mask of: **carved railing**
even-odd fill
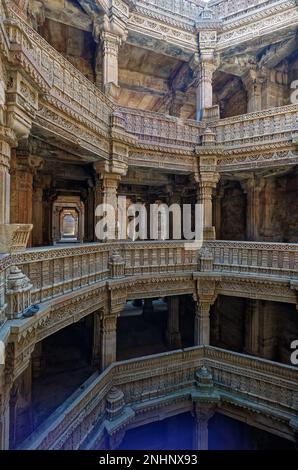
[[[39,303],[99,282],[112,277],[109,261],[114,250],[121,256],[124,266],[123,276],[133,276],[157,273],[172,274],[198,272],[198,251],[185,250],[184,241],[146,241],[148,242],[96,243],[68,246],[60,246],[28,249],[25,252],[1,258],[0,271],[3,278],[9,266],[16,265],[30,280],[33,285],[32,292],[32,303]],[[278,277],[280,279],[292,279],[297,277],[298,267],[298,244],[220,241],[207,241],[206,245],[213,255],[213,271],[220,273],[237,273],[246,276],[252,274],[259,274]],[[3,296],[2,304],[4,305],[4,281],[1,289]]]
[[[15,60],[19,60],[24,68],[28,68],[27,72],[34,74],[34,78],[41,83],[44,81],[43,87],[49,88],[45,97],[49,102],[51,98],[57,100],[51,104],[58,106],[62,110],[66,109],[70,116],[74,116],[79,120],[86,120],[89,127],[95,130],[101,128],[104,132],[108,132],[110,121],[110,117],[113,107],[111,101],[77,69],[66,59],[48,43],[14,12],[10,10],[10,18],[7,22],[7,30]]]
[[[235,272],[240,273],[252,273],[272,276],[273,275],[281,277],[296,277],[298,272],[298,244],[273,243],[257,242],[209,241],[206,243],[213,256],[213,270],[218,272],[231,273]]]
[[[179,242],[170,242],[163,242],[105,243],[98,243],[78,245],[70,247],[52,247],[29,249],[25,253],[14,256],[13,260],[33,284],[32,299],[34,303],[39,303],[109,278],[110,276],[109,259],[115,250],[119,252],[125,262],[125,275],[132,275],[150,273],[171,273],[187,271],[191,272],[196,269],[197,261],[197,252],[185,250],[183,241]]]
[[[183,120],[175,117],[167,116],[157,113],[150,112],[127,108],[120,108],[119,111],[122,115],[124,119],[125,130],[137,137],[140,142],[146,144],[181,147],[185,147],[192,148],[200,143],[203,132],[205,127],[204,123],[188,120]]]
[[[156,18],[164,16],[172,18],[178,23],[184,20],[190,20],[194,21],[198,19],[200,14],[203,9],[203,5],[194,0],[137,0],[136,3],[137,10],[148,15]]]
[[[208,3],[208,7],[212,10],[214,17],[228,21],[228,20],[232,20],[245,15],[250,16],[255,15],[257,11],[268,7],[272,7],[281,3],[280,0],[212,0]]]
[[[248,411],[254,410],[267,416],[272,415],[290,429],[290,420],[295,417],[298,403],[298,376],[296,367],[277,364],[269,361],[222,350],[214,347],[196,347],[183,350],[114,363],[100,375],[93,376],[47,419],[22,445],[22,449],[65,449],[84,448],[88,435],[102,424],[100,432],[104,432],[104,421],[106,417],[106,397],[111,387],[116,387],[124,393],[125,406],[130,409],[131,422],[133,421],[134,407],[144,411],[144,420],[146,420],[145,412],[150,409],[150,402],[154,400],[154,410],[165,406],[165,397],[169,403],[172,396],[177,404],[178,399],[191,401],[191,397],[198,391],[195,382],[195,374],[201,366],[207,367],[212,374],[214,386],[213,391],[217,394],[219,401],[237,403],[238,400],[245,401],[245,406]],[[125,429],[125,422],[121,424],[121,419],[125,419],[125,408],[123,414],[118,419],[118,425]]]
[[[298,105],[287,105],[289,106],[280,107],[233,117],[219,120],[216,125],[216,139],[218,144],[224,144],[227,148],[242,147],[248,145],[257,145],[263,143],[286,142],[291,141],[294,133],[297,132],[298,124]]]

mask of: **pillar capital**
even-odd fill
[[[216,409],[216,404],[212,403],[205,403],[198,401],[196,401],[194,407],[196,421],[202,423],[202,422],[207,423],[214,416]]]

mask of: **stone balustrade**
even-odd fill
[[[114,363],[100,375],[95,374],[45,421],[20,447],[27,449],[67,449],[88,448],[91,432],[93,437],[93,442],[100,442],[100,434],[104,434],[111,426],[111,421],[107,422],[106,399],[110,390],[116,388],[124,394],[124,407],[121,414],[116,417],[114,432],[117,426],[123,430],[137,418],[139,423],[146,420],[146,414],[159,409],[168,410],[172,400],[175,404],[172,410],[173,415],[179,402],[179,408],[190,412],[193,400],[200,400],[200,388],[195,379],[196,372],[204,365],[212,375],[213,385],[210,398],[211,402],[216,395],[219,409],[232,403],[237,414],[237,402],[242,410],[244,401],[247,412],[257,412],[262,417],[262,426],[266,424],[266,419],[271,416],[277,433],[280,426],[289,439],[294,440],[294,432],[291,428],[291,421],[295,416],[298,403],[297,385],[298,377],[295,367],[277,364],[269,361],[211,347],[196,347],[183,350]],[[208,396],[204,395],[204,402],[208,401]]]
[[[237,18],[241,16],[246,15],[250,16],[255,14],[257,10],[260,10],[269,6],[272,7],[275,5],[280,3],[279,0],[211,0],[208,5],[215,17],[227,21]]]
[[[189,120],[184,120],[169,116],[157,113],[128,108],[121,108],[120,111],[124,118],[125,126],[125,130],[137,137],[140,142],[145,144],[158,145],[188,148],[192,148],[200,143],[205,126],[203,123]]]
[[[270,109],[224,119],[218,120],[216,124],[216,139],[217,143],[225,146],[227,150],[235,148],[242,148],[248,146],[256,145],[264,143],[285,142],[290,142],[298,127],[298,105],[290,105],[282,107]]]
[[[35,84],[40,93],[40,97],[26,84],[19,80],[18,99],[18,107],[22,105],[25,110],[30,105],[31,118],[38,127],[44,128],[72,144],[82,148],[85,152],[106,158],[109,153],[109,139],[113,114],[116,108],[110,99],[106,96],[68,61],[51,46],[13,11],[10,10],[10,18],[5,22],[10,44],[10,60],[16,67],[21,66]],[[290,144],[295,138],[298,126],[298,105],[290,105],[220,120],[211,119],[209,124],[216,135],[216,142],[223,150],[228,152],[237,149],[249,149],[261,144],[281,143]],[[162,149],[169,152],[174,150],[188,152],[191,159],[195,147],[199,147],[208,122],[199,122],[172,117],[157,113],[127,108],[118,108],[116,113],[121,122],[121,138],[136,137],[133,148],[143,148]],[[181,165],[185,167],[185,171],[190,171],[182,157]]]
[[[46,94],[45,100],[56,106],[61,110],[66,110],[70,116],[74,116],[87,124],[92,129],[97,131],[100,129],[105,132],[108,132],[110,121],[110,116],[113,109],[112,102],[77,69],[36,32],[14,12],[10,10],[10,18],[6,24],[8,35],[10,41],[13,61],[19,62],[24,68],[41,87]]]
[[[160,273],[191,272],[197,269],[197,256],[196,252],[185,250],[183,241],[179,242],[164,242],[105,243],[98,243],[59,247],[49,247],[28,249],[25,253],[19,254],[12,257],[12,262],[17,264],[25,275],[30,279],[33,285],[32,296],[33,303],[39,303],[109,278],[109,259],[113,251],[118,250],[125,262],[125,275],[141,275],[147,273]]]
[[[78,245],[46,247],[28,249],[24,252],[2,257],[0,261],[0,273],[2,281],[0,288],[3,298],[1,302],[4,309],[5,299],[4,290],[5,273],[8,273],[11,265],[16,265],[30,280],[33,286],[31,294],[33,303],[41,303],[95,284],[113,277],[109,261],[113,252],[119,253],[123,260],[124,268],[124,277],[142,278],[142,276],[155,274],[173,276],[177,274],[191,274],[199,271],[197,250],[185,250],[184,241],[148,241],[146,242],[93,243]],[[297,276],[298,264],[298,244],[251,242],[207,241],[206,245],[212,256],[210,272],[234,275],[236,273],[245,279],[250,274],[274,277],[282,281],[295,280]]]
[[[190,0],[150,0],[146,1],[142,0],[136,0],[136,9],[147,16],[160,17],[166,17],[170,18],[177,14],[176,21],[180,23],[187,22],[195,22],[200,20],[200,16],[204,8],[204,2],[198,2]],[[258,12],[264,9],[278,6],[281,2],[277,0],[210,0],[207,4],[212,13],[214,18],[223,20],[224,23],[245,16],[252,17]]]
[[[194,21],[198,19],[200,14],[203,9],[203,4],[200,4],[194,0],[150,0],[146,1],[142,0],[136,0],[136,5],[137,11],[145,12],[147,15],[156,17],[157,16],[165,16],[174,17],[177,22],[185,20],[190,20]]]
[[[205,242],[213,256],[213,270],[223,273],[260,274],[263,276],[273,276],[293,278],[297,276],[298,268],[298,244],[251,242],[215,241]]]

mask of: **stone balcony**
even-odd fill
[[[108,436],[111,448],[117,445],[117,433],[121,436],[128,429],[150,421],[150,413],[162,412],[169,416],[177,414],[177,406],[181,412],[188,412],[192,410],[194,402],[209,402],[223,413],[229,414],[232,410],[242,413],[242,420],[250,413],[257,413],[262,427],[294,441],[295,437],[295,414],[297,410],[297,372],[295,367],[275,364],[269,361],[226,351],[212,347],[196,347],[163,354],[114,363],[101,374],[96,373],[45,421],[20,447],[25,449],[56,450],[102,448],[106,436]],[[119,396],[118,412],[111,417],[105,406],[112,390],[114,402]],[[208,392],[199,379],[200,371],[203,366],[208,370]]]
[[[118,242],[104,243],[77,244],[72,246],[48,247],[27,249],[24,253],[13,254],[9,261],[7,257],[2,258],[1,273],[7,270],[9,264],[17,265],[33,284],[32,299],[33,303],[41,303],[112,278],[109,263],[112,253],[116,252],[121,256],[124,266],[123,279],[132,277],[134,281],[140,277],[157,275],[174,277],[178,274],[188,276],[199,271],[197,250],[191,250],[185,249],[185,243],[181,241]],[[206,241],[205,245],[212,254],[212,263],[208,273],[220,274],[232,277],[236,275],[240,278],[260,277],[260,279],[272,279],[289,284],[297,279],[298,263],[298,244],[254,242]]]
[[[141,279],[143,283],[150,285],[156,276],[172,279],[179,277],[190,280],[194,277],[215,275],[235,283],[235,278],[244,281],[254,280],[261,283],[268,281],[274,282],[284,286],[284,291],[289,293],[288,301],[295,302],[295,290],[291,290],[297,281],[298,261],[298,244],[250,242],[208,241],[205,245],[211,255],[211,264],[207,271],[199,268],[197,250],[186,250],[183,241],[147,241],[149,242],[95,243],[68,246],[36,248],[28,249],[22,253],[14,254],[10,257],[6,256],[1,259],[0,270],[3,281],[2,290],[4,295],[4,285],[5,273],[9,272],[9,265],[16,265],[30,280],[33,286],[31,293],[32,303],[48,303],[51,299],[55,299],[83,289],[91,289],[99,283],[105,283],[114,276],[111,272],[110,259],[113,253],[117,252],[123,261],[123,274],[120,278],[122,283],[130,283],[130,288]]]
[[[285,151],[295,150],[297,145],[298,105],[289,105],[225,119],[199,122],[172,117],[157,113],[126,108],[116,108],[115,104],[20,18],[12,11],[11,16],[6,22],[7,38],[11,52],[11,61],[17,67],[21,66],[35,86],[35,90],[17,74],[15,78],[15,91],[10,102],[11,116],[24,117],[30,108],[30,117],[36,135],[51,135],[55,141],[63,142],[70,151],[79,152],[89,159],[108,158],[111,132],[114,138],[122,141],[130,146],[130,164],[140,165],[140,159],[135,155],[138,151],[146,161],[146,165],[158,166],[189,173],[193,171],[195,148],[200,149],[202,137],[207,126],[215,133],[215,143],[223,156],[220,162],[220,171],[224,170],[226,157],[231,154],[248,153],[264,147],[266,151],[281,149]],[[148,157],[144,154],[144,148],[152,151]],[[162,162],[158,152],[164,152]],[[113,121],[112,117],[115,112],[117,116]]]
[[[216,296],[221,295],[241,297],[247,299],[259,299],[297,304],[297,290],[298,244],[212,241],[206,242],[204,251],[186,250],[182,241],[147,242],[97,243],[63,247],[49,247],[29,249],[22,253],[0,258],[0,296],[2,316],[8,320],[0,330],[0,335],[5,343],[8,341],[16,344],[14,356],[11,358],[14,377],[18,376],[26,366],[28,358],[36,343],[71,324],[103,308],[107,303],[122,308],[128,300],[163,297],[166,291],[168,296],[179,295],[187,295],[197,296],[202,282],[212,285]],[[20,308],[14,313],[12,307],[21,297],[27,309],[29,300],[31,304],[38,304],[39,310],[33,315],[24,318]],[[8,282],[12,264],[16,269],[26,285],[24,289],[8,289]]]

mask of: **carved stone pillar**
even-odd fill
[[[260,306],[261,310],[260,315],[259,338],[259,356],[271,360],[276,360],[277,340],[278,331],[278,327],[276,311],[276,303],[274,302],[264,301],[266,302],[260,302]]]
[[[214,416],[215,412],[215,407],[213,404],[203,403],[197,402],[195,408],[195,421],[196,419],[195,427],[193,447],[196,450],[208,450],[208,424],[210,419]]]
[[[170,349],[177,349],[181,347],[181,337],[179,325],[179,296],[168,297],[168,314],[167,323],[166,338],[167,344]]]
[[[110,314],[106,316],[102,314],[100,329],[101,354],[100,361],[100,369],[103,370],[116,360],[117,333],[117,322],[118,314]]]
[[[245,330],[245,340],[244,351],[245,353],[257,356],[259,355],[259,331],[260,327],[261,301],[253,299],[247,299],[246,304]]]
[[[169,101],[169,107],[168,109],[169,115],[179,117],[181,116],[181,110],[186,100],[185,93],[182,92],[178,90],[173,93],[172,93],[170,98]]]
[[[112,96],[112,97],[117,98],[119,93],[118,78],[118,61],[119,47],[122,43],[120,36],[113,33],[107,32],[102,32],[101,37],[101,41],[103,61],[103,83],[104,91]]]
[[[266,184],[264,192],[264,201],[262,205],[262,217],[260,221],[260,231],[263,241],[273,242],[279,240],[279,234],[275,231],[274,220],[275,219],[274,214],[276,205],[276,199],[278,196],[276,189],[276,177],[271,177],[266,179]]]
[[[207,58],[202,55],[200,59],[198,70],[197,79],[196,100],[196,117],[197,121],[201,121],[203,116],[203,110],[206,108],[211,108],[213,104],[213,95],[212,80],[213,74],[216,68],[212,58]]]
[[[195,319],[194,332],[194,345],[210,345],[210,311],[211,305],[213,305],[215,301],[217,296],[216,291],[216,284],[215,280],[210,278],[210,280],[206,280],[198,279],[197,282],[196,294],[194,295],[194,299],[196,303]]]
[[[198,65],[196,69],[197,97],[196,115],[199,122],[203,117],[203,112],[205,108],[211,108],[213,103],[213,95],[212,82],[213,74],[216,68],[215,51],[217,40],[217,30],[218,26],[212,16],[211,10],[205,9],[202,13],[200,19],[196,24],[198,32],[198,44],[199,48],[198,61]]]
[[[242,81],[246,90],[247,94],[247,113],[258,111],[262,109],[262,91],[263,83],[265,82],[266,78],[262,71],[250,68],[242,77]]]
[[[219,191],[214,191],[214,199],[213,197],[214,203],[214,212],[215,230],[216,238],[219,240],[221,237],[221,209],[222,201],[224,194],[224,189],[225,188],[221,187],[217,190]]]
[[[9,394],[5,382],[4,368],[4,364],[0,364],[0,450],[9,450],[9,422],[10,418],[9,413]]]
[[[95,225],[97,238],[104,240],[118,238],[118,230],[117,226],[118,218],[118,205],[117,192],[119,183],[121,179],[121,174],[115,173],[110,173],[104,170],[103,165],[95,165],[95,170],[97,173],[97,178],[95,186],[95,192],[94,196],[95,204]],[[105,214],[107,218],[107,227],[108,231],[103,238],[103,234],[100,235],[98,228],[96,225],[98,217]],[[98,212],[99,205],[106,205],[111,210],[101,210]]]
[[[116,361],[117,343],[117,320],[126,302],[127,298],[126,289],[113,289],[114,280],[111,281],[109,292],[109,300],[106,306],[102,310],[101,314],[100,335],[101,348],[100,367],[102,370],[109,366],[112,362]]]
[[[257,177],[253,174],[251,177],[245,180],[241,181],[242,187],[247,196],[247,207],[246,232],[246,237],[248,241],[255,241],[259,240],[260,218],[260,194],[264,187],[265,179],[261,177]]]
[[[101,313],[99,312],[95,312],[93,316],[93,335],[92,356],[92,365],[96,367],[101,365]]]
[[[32,356],[31,362],[32,364],[32,378],[34,379],[40,377],[41,373],[43,369],[44,361],[42,349],[42,341],[39,341],[35,346]]]
[[[210,239],[215,239],[216,236],[215,231],[215,227],[213,226],[212,215],[213,212],[212,207],[212,197],[213,191],[217,184],[219,180],[219,174],[216,170],[217,158],[212,156],[207,157],[203,155],[199,157],[199,172],[196,178],[198,184],[197,191],[197,202],[203,205],[203,237],[205,240]]]
[[[11,150],[10,146],[8,142],[2,139],[2,135],[4,130],[2,127],[0,130],[0,224],[5,224],[9,223],[10,219],[10,172],[9,174],[10,166],[10,160]]]
[[[194,345],[210,345],[210,312],[211,302],[202,301],[198,301],[196,307],[195,317],[194,340]]]
[[[32,224],[33,222],[32,240],[33,246],[43,246],[43,180],[40,176],[35,176],[33,182],[33,188],[32,211]]]
[[[11,222],[13,223],[32,224],[33,215],[33,177],[37,170],[41,168],[43,163],[43,159],[37,156],[30,155],[27,150],[23,151],[21,150],[16,153],[13,163],[12,180],[11,190],[12,188],[11,213]],[[32,242],[32,237],[31,235],[27,246],[31,246]]]

